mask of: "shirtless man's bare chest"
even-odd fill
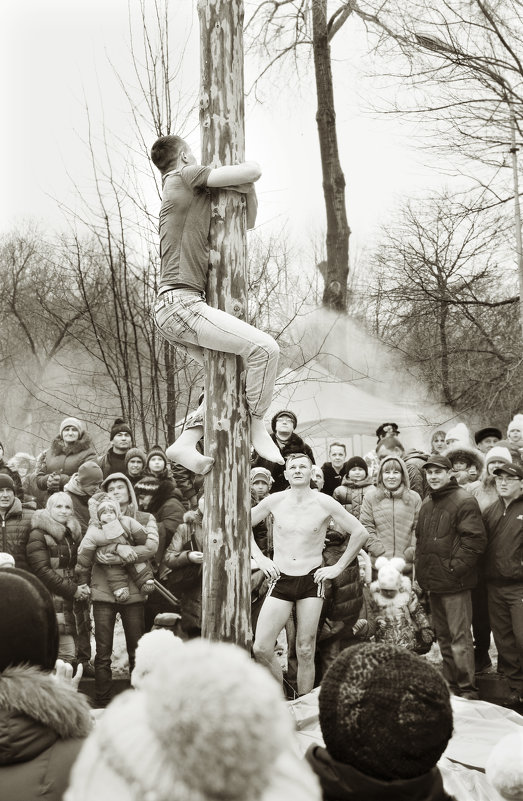
[[[282,497],[273,508],[274,525],[273,529],[274,545],[274,561],[280,570],[289,575],[305,575],[321,564],[327,526],[330,516],[325,510],[317,492],[311,491],[311,496],[295,498],[289,493],[281,493]]]

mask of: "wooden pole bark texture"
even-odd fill
[[[215,459],[214,468],[205,479],[205,500],[204,527],[207,533],[203,570],[202,635],[208,639],[233,642],[247,648],[251,646],[250,593],[250,419],[245,402],[243,364],[241,358],[208,351],[205,361],[205,396],[206,400],[205,451]],[[202,140],[202,163],[218,167],[244,162],[243,2],[239,0],[199,0],[201,63],[200,119]],[[242,196],[232,191],[213,191],[210,238],[211,260],[207,292],[207,302],[243,319],[247,317],[247,278],[245,202]]]

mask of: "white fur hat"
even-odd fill
[[[523,434],[523,414],[516,414],[509,424],[508,423],[507,434],[513,429],[519,429]]]
[[[464,423],[458,423],[457,425],[449,430],[446,435],[445,440],[446,445],[448,446],[455,442],[468,446],[471,446],[471,439],[469,431],[467,427]]]
[[[380,590],[396,590],[400,588],[402,577],[402,572],[405,567],[405,560],[399,557],[394,557],[389,560],[386,556],[381,556],[376,559],[375,567],[378,571],[377,579]]]
[[[523,731],[518,731],[503,737],[496,745],[491,752],[486,763],[486,774],[489,781],[501,796],[512,801],[523,801]]]
[[[283,699],[281,689],[266,668],[253,662],[245,651],[231,644],[194,640],[177,647],[172,653],[160,655],[154,668],[140,689],[124,692],[111,703],[87,741],[73,769],[66,801],[209,801],[261,801],[277,775],[282,780],[279,760],[283,755],[292,760],[295,745],[292,719]],[[318,801],[321,797],[317,783],[306,763],[301,764],[302,779],[297,801]],[[295,798],[286,786],[284,795],[272,795],[271,799]]]

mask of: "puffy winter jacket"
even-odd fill
[[[484,563],[485,574],[487,581],[506,584],[510,582],[523,582],[523,495],[507,505],[500,498],[484,512],[484,519],[487,535],[487,546]]]
[[[474,588],[477,583],[477,571],[478,559],[485,549],[487,543],[485,529],[477,501],[465,490],[458,486],[455,478],[451,478],[449,483],[427,496],[422,503],[416,528],[416,554],[415,559],[416,577],[420,585],[424,590],[436,593],[452,593]]]
[[[67,686],[59,684],[50,676],[32,667],[17,667],[8,668],[0,673],[0,801],[61,801],[68,785],[71,768],[91,727],[89,706],[86,697]]]
[[[416,491],[410,489],[409,475],[405,463],[396,457],[387,457],[381,462],[377,478],[377,486],[365,495],[360,514],[360,521],[370,534],[365,547],[374,562],[379,555],[384,555],[388,558],[403,557],[409,567],[414,562],[415,538],[415,529],[422,500]],[[400,464],[403,476],[402,484],[396,491],[389,491],[383,484],[383,470],[392,460]]]
[[[153,515],[158,526],[159,544],[155,559],[156,566],[161,563],[166,548],[171,541],[179,525],[183,522],[185,510],[182,493],[175,485],[172,479],[167,478],[162,480],[158,488],[153,494],[147,511]]]
[[[14,557],[16,567],[22,569],[28,570],[26,554],[26,547],[30,529],[33,511],[28,509],[24,509],[20,500],[16,497],[13,503],[4,516],[0,515],[1,545],[1,550],[10,554]]]
[[[33,515],[27,546],[27,560],[31,571],[38,577],[51,593],[58,621],[60,633],[77,636],[75,619],[73,612],[73,601],[78,585],[74,577],[78,546],[81,538],[81,530],[78,522],[72,517],[66,526],[54,520],[47,510],[37,510]]]
[[[373,478],[368,477],[360,482],[355,482],[346,475],[342,481],[341,485],[335,489],[333,495],[334,499],[343,505],[346,510],[358,519],[360,519],[361,509],[364,499],[367,494],[374,486]]]
[[[324,607],[323,614],[332,620],[340,620],[344,622],[344,628],[349,632],[357,619],[362,605],[363,595],[362,584],[360,579],[358,561],[356,557],[342,572],[339,576],[329,582],[326,588],[326,600]],[[333,566],[345,552],[350,535],[341,533],[329,528],[326,535],[326,543],[322,557],[322,566]]]
[[[50,474],[57,472],[60,476],[60,489],[61,491],[72,475],[77,472],[80,465],[89,460],[96,460],[96,455],[91,438],[85,432],[79,439],[71,443],[65,443],[60,436],[55,438],[50,447],[39,455],[35,471],[37,487],[41,490],[47,490],[47,479]]]

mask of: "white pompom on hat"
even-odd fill
[[[507,435],[511,430],[516,429],[520,430],[523,434],[523,414],[516,414],[510,422],[507,429]]]
[[[383,556],[376,558],[375,567],[378,571],[377,579],[380,590],[399,590],[402,582],[402,573],[405,567],[405,560],[399,557],[394,557],[390,559]]]
[[[470,433],[467,427],[464,423],[458,423],[457,425],[449,430],[446,435],[445,440],[447,446],[451,445],[454,441],[470,447],[471,441]]]

